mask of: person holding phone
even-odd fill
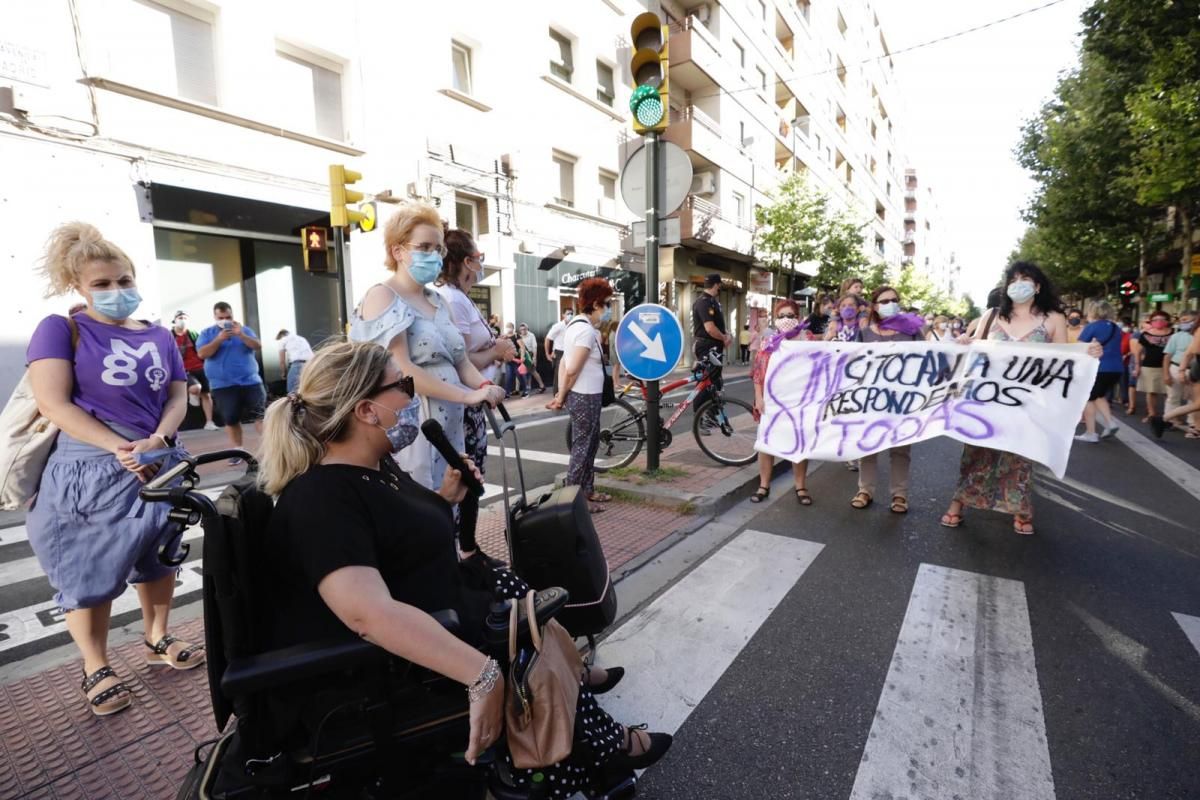
[[[242,424],[253,424],[260,434],[266,399],[256,354],[261,350],[261,343],[255,331],[234,319],[230,303],[219,302],[214,305],[215,324],[201,332],[196,342],[198,353],[205,362],[205,372],[209,380],[214,403],[226,429],[231,447],[240,448],[243,442]],[[231,463],[237,464],[238,459],[231,459]]]

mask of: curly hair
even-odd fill
[[[442,270],[435,281],[435,285],[451,285],[461,289],[460,280],[463,266],[468,258],[474,255],[476,251],[476,244],[470,232],[459,229],[449,229],[448,224],[444,229],[444,244],[447,249],[447,253],[443,260]]]
[[[1008,266],[1004,275],[1003,286],[1006,287],[1019,278],[1027,278],[1033,281],[1039,288],[1033,299],[1032,305],[1035,310],[1046,316],[1054,312],[1062,313],[1063,308],[1057,291],[1048,277],[1037,265],[1031,262],[1017,261]],[[999,317],[1010,322],[1013,308],[1013,302],[1005,290],[1001,298]]]
[[[577,306],[579,313],[587,314],[591,312],[597,304],[602,303],[614,294],[613,288],[607,279],[599,277],[585,279],[578,285],[577,290],[578,295]]]
[[[60,225],[49,236],[39,269],[48,282],[46,297],[54,297],[66,294],[79,287],[81,273],[84,265],[92,261],[101,261],[117,263],[127,268],[136,276],[136,270],[130,258],[115,244],[105,239],[97,228],[87,223],[77,221]]]

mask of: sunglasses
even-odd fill
[[[404,393],[411,399],[415,396],[415,388],[412,376],[404,376],[396,381],[382,385],[373,391],[370,395],[374,396],[393,389],[398,389]]]

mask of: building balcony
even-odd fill
[[[668,141],[672,142],[703,160],[739,174],[749,172],[746,159],[735,145],[725,140],[718,123],[694,105],[681,109],[671,111],[671,120],[664,137]]]
[[[688,91],[696,91],[710,89],[716,86],[734,86],[734,75],[730,66],[720,56],[718,39],[694,17],[688,17],[680,24],[670,26],[670,81],[675,85]]]
[[[720,207],[692,194],[679,211],[681,243],[687,246],[732,258],[748,261],[752,258],[754,238],[753,230],[745,225],[723,218]]]

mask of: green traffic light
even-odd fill
[[[662,121],[665,111],[663,104],[657,90],[653,87],[648,85],[641,85],[636,88],[631,96],[629,104],[630,109],[639,123],[644,126],[651,127],[657,125]]]

